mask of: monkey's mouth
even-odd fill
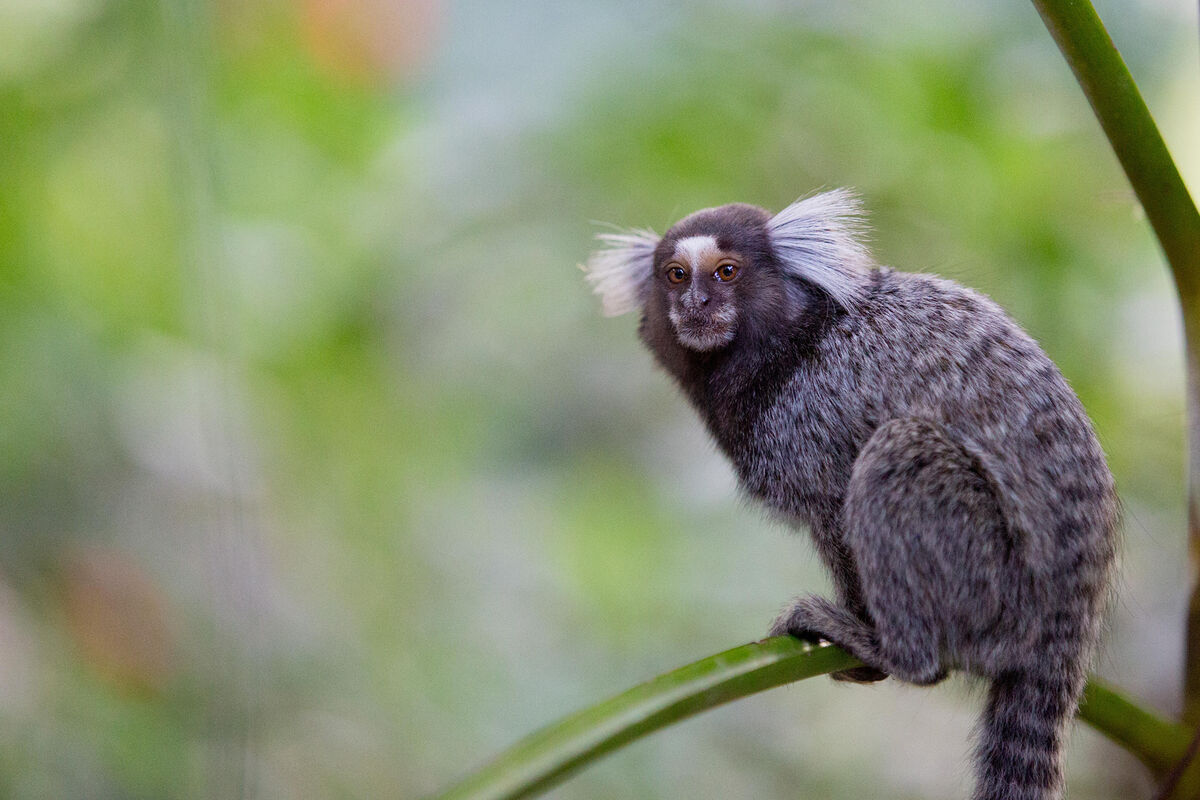
[[[736,312],[724,310],[708,315],[693,314],[672,310],[669,315],[680,343],[689,349],[702,352],[713,350],[728,344],[736,335]]]

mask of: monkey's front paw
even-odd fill
[[[823,640],[836,644],[864,662],[864,666],[840,671],[832,676],[837,680],[857,682],[873,682],[886,678],[888,673],[871,665],[879,663],[878,643],[875,632],[872,627],[850,611],[826,599],[815,596],[798,597],[791,605],[772,625],[771,632],[775,635],[787,634],[811,642]]]
[[[795,599],[790,606],[781,613],[772,624],[769,632],[770,636],[790,635],[796,638],[813,643],[821,641],[832,641],[822,630],[820,626],[821,617],[820,608],[821,598],[806,596]]]

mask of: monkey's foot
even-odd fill
[[[866,666],[833,672],[830,677],[834,680],[838,681],[856,683],[872,683],[884,680],[889,677],[888,673],[873,667]]]
[[[876,660],[877,645],[874,632],[867,624],[848,611],[823,598],[815,596],[804,596],[796,599],[773,623],[769,635],[790,635],[809,642],[828,641],[838,645],[869,665],[836,672],[832,676],[835,680],[851,682],[867,683],[882,680],[888,677],[888,673],[868,664]]]

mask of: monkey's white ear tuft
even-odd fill
[[[867,230],[864,211],[857,195],[851,190],[842,188],[802,198],[776,214],[768,223],[767,227],[776,255],[785,270],[822,288],[844,307],[849,308],[865,293],[874,263],[863,240]]]
[[[597,239],[604,245],[590,256],[585,267],[587,279],[601,299],[604,316],[617,316],[642,308],[653,268],[654,252],[660,238],[651,231],[642,229],[598,234]]]

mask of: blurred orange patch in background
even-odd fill
[[[127,555],[116,550],[89,547],[74,549],[63,562],[63,602],[69,630],[87,663],[105,679],[126,690],[157,692],[164,688],[173,670],[175,643],[169,626],[167,604],[161,588]]]
[[[441,15],[441,4],[436,0],[301,0],[301,27],[304,40],[315,62],[325,71],[341,79],[358,84],[377,85],[411,80],[430,56]]]

